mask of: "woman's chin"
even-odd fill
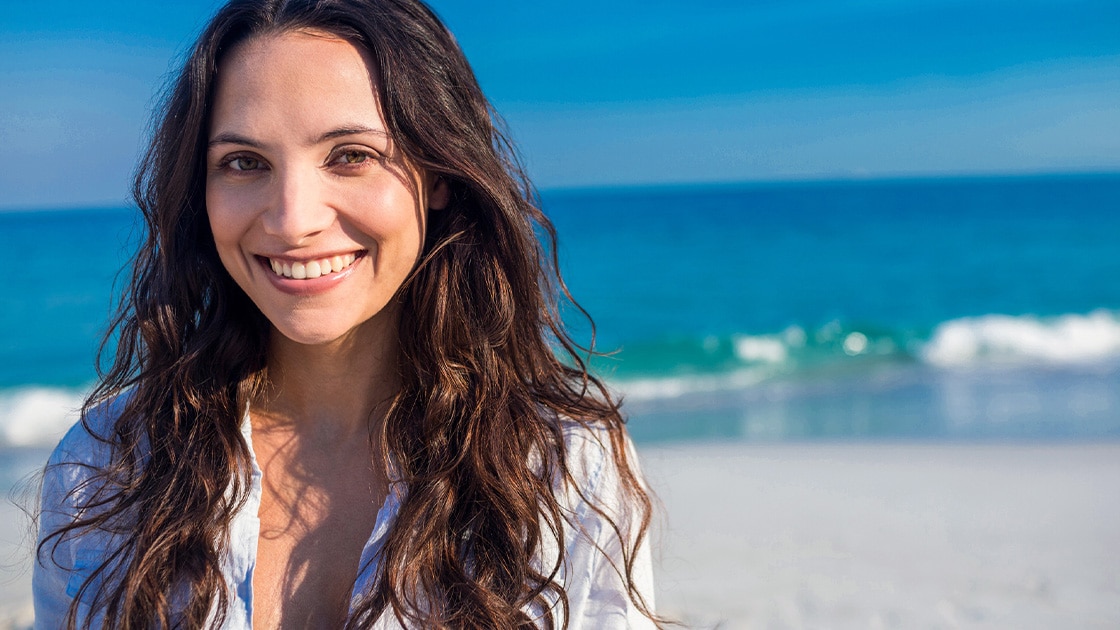
[[[274,325],[274,330],[277,335],[276,341],[297,344],[303,346],[330,346],[350,336],[353,331],[337,329],[329,327],[282,327]]]
[[[381,323],[384,318],[376,316],[363,322],[357,323],[333,322],[320,318],[309,321],[302,317],[299,321],[272,321],[274,341],[296,344],[309,347],[320,347],[324,349],[336,349],[359,345],[368,348],[371,344],[380,345],[378,337],[390,332]]]

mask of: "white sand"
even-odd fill
[[[31,581],[32,541],[30,518],[12,502],[12,489],[0,487],[0,528],[0,630],[28,627],[33,619],[30,582]],[[25,502],[27,497],[16,497],[20,502]]]
[[[660,561],[658,608],[695,627],[742,628],[994,628],[1010,630],[1120,628],[1120,445],[853,445],[784,445],[687,446],[643,449],[644,468],[668,511]]]
[[[730,445],[648,447],[641,450],[646,473],[668,510],[659,561],[658,608],[697,628],[916,628],[1067,629],[1120,628],[1120,445],[890,445]],[[29,620],[29,570],[5,563],[0,574],[0,630]],[[8,504],[1,509],[0,553],[19,562],[16,512]]]

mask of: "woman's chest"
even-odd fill
[[[336,628],[343,625],[364,549],[374,528],[379,508],[385,500],[386,482],[366,462],[348,462],[340,456],[333,471],[305,459],[297,465],[272,457],[262,469],[260,504],[258,510],[259,530],[252,576],[252,615],[254,628]]]

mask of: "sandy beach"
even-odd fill
[[[641,449],[643,467],[667,510],[659,531],[658,608],[694,628],[805,629],[859,628],[1110,629],[1120,627],[1120,444],[1013,445],[942,443],[906,444],[737,444],[652,445]],[[28,556],[23,546],[22,516],[7,502],[2,510],[4,574],[0,584],[0,628],[25,627],[30,621]]]
[[[49,449],[16,449],[0,453],[0,460],[3,464],[0,468],[0,630],[9,630],[29,627],[33,619],[31,600],[31,570],[33,538],[31,522],[20,506],[28,507],[33,501],[29,498],[36,494],[31,484],[30,474],[49,456]]]
[[[699,445],[644,449],[644,465],[667,510],[659,572],[659,608],[695,628],[985,628],[1012,629],[1120,628],[1120,445],[982,445],[921,444]]]

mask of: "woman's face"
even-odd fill
[[[418,260],[424,239],[427,208],[442,208],[448,202],[447,188],[408,165],[395,149],[380,111],[373,69],[365,53],[344,40],[323,33],[289,32],[254,38],[233,49],[221,66],[217,80],[207,156],[206,207],[218,254],[231,276],[283,336],[300,344],[324,344],[339,340],[358,329],[395,331],[395,311],[389,303]]]

